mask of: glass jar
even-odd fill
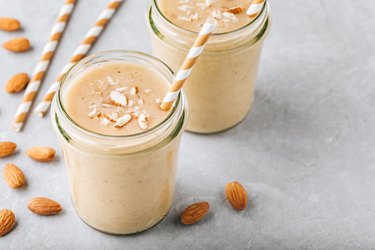
[[[254,89],[263,42],[270,28],[269,6],[267,0],[258,17],[245,26],[231,32],[212,34],[205,50],[196,63],[192,73],[183,87],[189,103],[189,120],[187,126],[188,131],[200,133],[211,133],[223,131],[234,126],[242,121],[250,111],[254,98]],[[153,55],[159,58],[170,66],[173,70],[177,72],[198,34],[175,25],[166,18],[158,7],[158,0],[152,0],[147,16],[153,51]]]
[[[158,72],[171,84],[173,80],[173,72],[163,63],[157,59],[142,53],[129,51],[109,51],[90,56],[82,60],[70,69],[64,78],[52,105],[52,122],[61,144],[68,175],[71,196],[74,208],[81,219],[92,227],[103,232],[115,234],[127,234],[136,233],[147,229],[155,225],[165,217],[171,206],[174,192],[177,160],[180,138],[186,122],[185,99],[181,93],[168,117],[157,126],[141,133],[125,136],[112,136],[100,134],[89,131],[75,123],[65,110],[64,105],[64,96],[74,78],[91,66],[105,62],[129,62],[141,65]]]

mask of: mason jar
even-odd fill
[[[247,25],[233,31],[222,33],[214,33],[209,40],[205,50],[196,63],[192,73],[184,85],[184,91],[189,102],[189,120],[187,126],[188,131],[200,133],[215,133],[231,128],[242,121],[250,111],[254,100],[254,89],[263,42],[270,28],[270,10],[267,0],[259,15]],[[158,5],[158,0],[151,0],[151,5],[147,13],[148,26],[151,36],[153,55],[159,58],[170,66],[176,72],[182,64],[198,33],[180,27],[168,20],[161,11]]]
[[[180,138],[185,126],[186,121],[185,98],[181,92],[168,117],[156,126],[144,132],[132,135],[120,136],[98,134],[78,125],[69,115],[64,108],[64,98],[70,85],[75,78],[91,66],[105,62],[129,62],[141,65],[158,72],[170,83],[172,83],[174,75],[170,68],[157,59],[142,53],[130,51],[109,51],[90,56],[82,60],[71,68],[64,78],[52,105],[52,122],[61,144],[68,176],[71,197],[74,208],[79,217],[90,226],[105,233],[118,234],[130,234],[139,232],[154,226],[166,216],[171,207],[175,185],[177,159],[179,151]]]

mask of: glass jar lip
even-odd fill
[[[240,32],[251,26],[258,21],[258,20],[262,15],[262,14],[266,9],[268,4],[268,0],[265,0],[264,4],[259,14],[250,22],[244,26],[241,27],[237,29],[230,31],[217,33],[213,33],[211,36],[217,37],[224,36],[226,35],[235,33]],[[171,21],[163,14],[158,5],[157,0],[152,0],[152,4],[163,19],[164,20],[171,25],[175,27],[184,31],[184,32],[196,35],[200,34],[199,33],[199,31],[195,31],[189,30],[178,25],[177,25]]]
[[[153,133],[173,118],[179,106],[183,105],[184,99],[182,95],[183,92],[181,90],[168,116],[162,121],[155,126],[148,130],[139,133],[127,135],[110,135],[98,133],[94,132],[83,127],[74,121],[74,120],[68,113],[65,108],[63,104],[62,97],[62,87],[64,82],[69,75],[77,66],[82,65],[87,62],[100,56],[112,54],[131,55],[139,56],[138,59],[142,59],[142,57],[150,59],[164,66],[173,78],[175,74],[171,68],[165,63],[159,59],[146,53],[141,52],[133,50],[108,50],[106,51],[98,52],[94,54],[88,56],[71,66],[71,67],[63,77],[60,83],[57,94],[57,102],[59,108],[63,114],[67,119],[69,123],[81,131],[91,136],[94,136],[105,139],[116,138],[116,139],[127,138],[135,138],[148,135]]]

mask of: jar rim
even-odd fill
[[[165,63],[159,59],[146,53],[141,52],[132,50],[109,50],[105,51],[99,52],[86,57],[73,65],[71,67],[63,77],[60,83],[57,94],[57,106],[68,122],[81,132],[85,133],[86,135],[93,136],[104,139],[132,139],[150,135],[162,127],[174,118],[178,110],[178,107],[184,106],[184,100],[183,95],[181,90],[170,112],[166,118],[152,128],[148,130],[133,134],[125,135],[110,135],[98,133],[87,129],[75,122],[73,118],[69,115],[65,108],[63,104],[62,90],[64,83],[67,79],[67,78],[74,70],[99,57],[113,54],[116,55],[128,56],[132,56],[145,61],[147,59],[160,64],[161,66],[165,68],[173,79],[175,75],[172,69]],[[50,112],[54,112],[52,108]]]
[[[224,36],[230,34],[238,33],[247,28],[258,22],[259,19],[267,8],[268,4],[268,0],[265,0],[265,2],[259,14],[252,20],[249,23],[234,30],[224,32],[216,33],[214,32],[211,36],[215,37],[219,37]],[[193,31],[182,27],[174,23],[166,17],[160,9],[158,4],[157,1],[159,0],[152,0],[151,4],[157,11],[163,19],[164,20],[169,24],[176,28],[180,29],[187,33],[195,35],[195,36],[199,34],[199,31]]]

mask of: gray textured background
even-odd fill
[[[73,211],[70,201],[65,170],[60,157],[52,164],[37,164],[28,159],[24,152],[31,145],[47,145],[59,148],[48,118],[42,120],[32,114],[24,132],[16,134],[9,130],[14,112],[23,95],[9,95],[0,89],[0,140],[11,140],[18,143],[19,149],[15,156],[0,160],[0,166],[11,160],[25,171],[29,184],[26,189],[18,191],[11,190],[0,179],[0,208],[6,207],[15,211],[19,223],[12,233],[0,239],[0,249],[301,249],[374,249],[375,243],[375,135],[374,130],[375,80],[375,1],[296,0],[282,1],[272,0],[273,27],[265,46],[261,64],[253,112],[242,124],[227,132],[209,136],[184,134],[178,173],[176,199],[171,212],[163,222],[151,230],[135,236],[119,237],[102,234],[86,226]],[[34,48],[31,52],[15,55],[0,49],[0,81],[2,86],[12,74],[22,71],[32,72],[63,0],[16,0],[10,1],[0,0],[0,16],[18,17],[23,23],[24,31],[15,33],[0,32],[0,42],[21,35],[29,37]],[[111,49],[130,49],[151,51],[145,23],[146,0],[127,0],[94,48],[93,52]],[[107,1],[80,0],[45,82],[43,90],[56,78],[57,74]],[[234,212],[224,200],[223,187],[227,181],[237,180],[245,184],[251,198],[249,209],[241,213]],[[176,220],[180,211],[186,205],[199,199],[211,202],[211,214],[204,222],[190,227],[182,226]],[[27,210],[27,199],[39,195],[52,197],[62,204],[64,211],[61,215],[53,217],[38,217]]]

